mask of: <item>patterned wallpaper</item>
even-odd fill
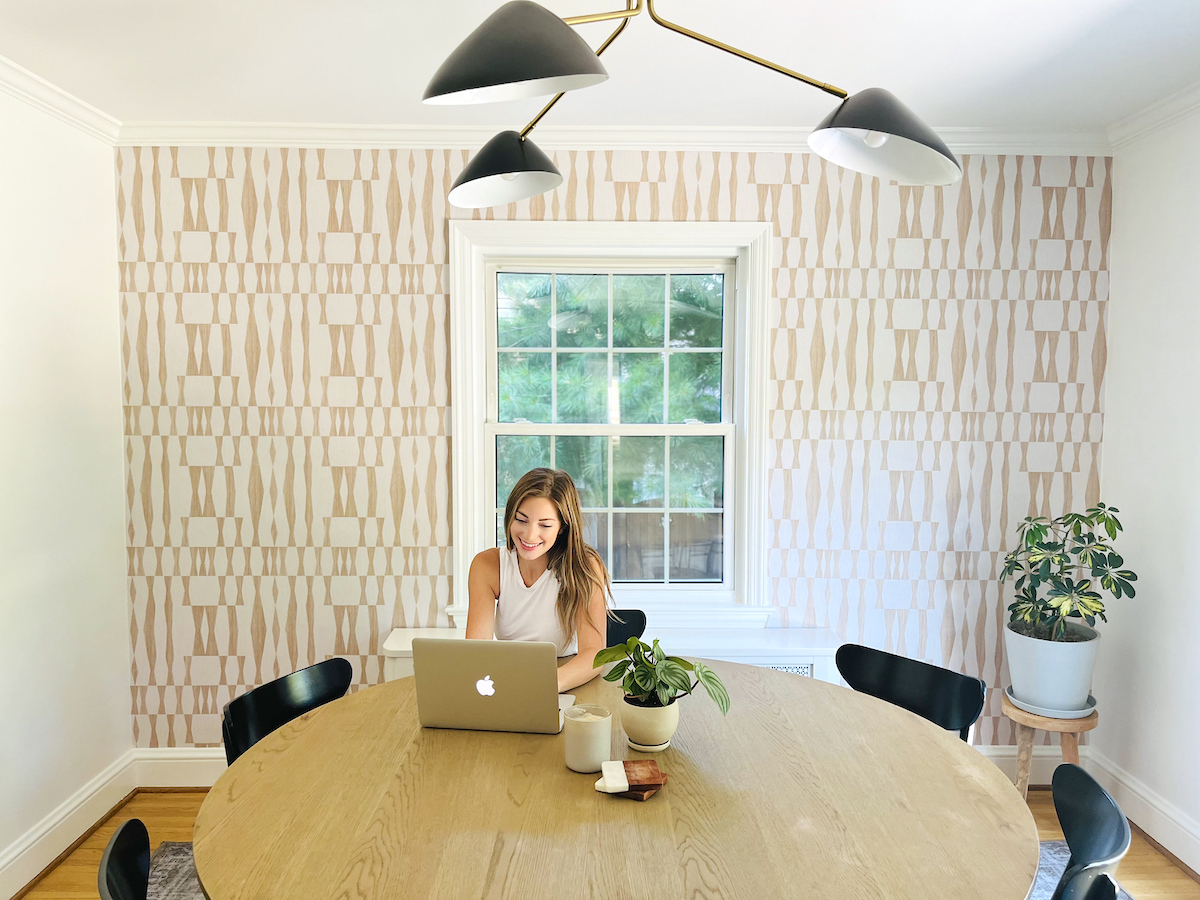
[[[352,659],[360,685],[382,680],[381,643],[395,626],[443,624],[451,592],[447,227],[446,192],[468,156],[462,151],[335,150],[141,147],[118,150],[133,710],[137,746],[216,745],[221,705],[250,687],[336,653]],[[772,222],[775,232],[771,356],[770,572],[784,624],[831,627],[844,639],[869,642],[1005,684],[1000,637],[1004,604],[995,577],[1006,541],[1020,517],[1097,500],[1111,199],[1111,159],[1079,157],[970,156],[962,183],[948,188],[901,188],[840,170],[811,155],[619,151],[558,153],[566,183],[554,194],[484,214],[489,218]],[[1015,742],[993,693],[979,731],[983,743]]]

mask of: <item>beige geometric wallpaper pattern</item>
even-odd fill
[[[445,194],[468,156],[462,151],[127,147],[117,153],[134,725],[137,746],[219,745],[220,706],[253,685],[337,653],[352,660],[359,685],[382,680],[381,641],[398,625],[444,624],[451,593],[447,219],[473,215],[447,207]],[[838,169],[809,154],[583,151],[555,154],[566,181],[554,194],[483,214],[489,218],[772,222],[775,235],[771,340],[770,576],[784,624],[829,626],[843,639],[865,641],[1005,684],[1000,636],[1005,610],[995,573],[1015,523],[1031,512],[1057,511],[1098,498],[1112,160],[1092,157],[969,156],[961,184],[945,188],[898,187]],[[992,691],[979,734],[983,744],[1014,742]]]

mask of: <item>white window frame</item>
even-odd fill
[[[763,627],[770,611],[767,534],[767,487],[768,371],[771,226],[767,223],[521,222],[474,220],[449,222],[452,440],[452,567],[454,590],[449,613],[460,626],[466,622],[468,569],[475,554],[495,543],[494,423],[489,422],[489,333],[495,329],[486,311],[496,268],[517,259],[539,259],[548,264],[578,265],[585,262],[638,264],[661,260],[709,262],[717,259],[734,261],[733,341],[724,351],[732,369],[733,507],[725,522],[734,548],[732,592],[729,585],[613,585],[615,604],[645,609],[658,627]]]

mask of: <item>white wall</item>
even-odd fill
[[[20,888],[128,790],[110,778],[131,749],[129,624],[125,565],[121,379],[114,161],[112,148],[24,102],[0,94],[0,898]]]
[[[1093,742],[1094,761],[1130,817],[1194,869],[1200,868],[1200,574],[1200,137],[1200,112],[1115,153],[1107,403],[1102,468],[1102,499],[1119,507],[1126,531],[1116,546],[1139,576],[1137,598],[1112,602],[1109,626],[1104,628],[1094,687],[1102,717]]]

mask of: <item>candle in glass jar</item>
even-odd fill
[[[611,758],[611,712],[604,707],[593,705],[576,705],[567,710],[564,717],[565,764],[575,772],[592,773],[601,771],[602,763]]]

